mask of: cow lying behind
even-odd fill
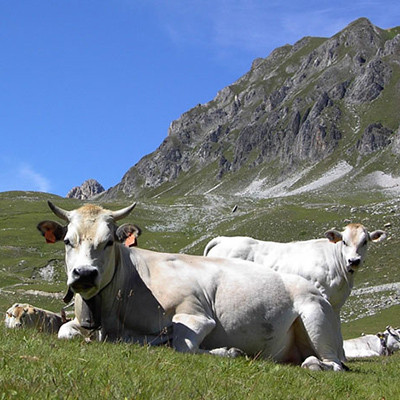
[[[309,369],[332,370],[339,371],[345,369],[339,358],[341,347],[339,324],[329,303],[313,285],[303,278],[293,275],[280,274],[251,262],[176,254],[159,253],[121,244],[119,229],[115,222],[127,216],[135,205],[116,211],[110,211],[94,205],[86,205],[76,210],[66,211],[49,202],[49,206],[57,216],[68,222],[65,227],[54,221],[39,222],[38,228],[44,236],[53,236],[55,241],[63,240],[66,247],[66,259],[67,283],[74,292],[79,294],[91,310],[95,324],[101,326],[102,337],[106,340],[156,344],[170,342],[177,351],[228,356],[236,355],[242,351],[249,355],[297,364]],[[63,325],[63,329],[79,329],[81,321],[77,318]]]
[[[237,258],[261,264],[276,271],[299,275],[311,282],[331,304],[338,321],[340,321],[340,310],[350,293],[353,286],[355,272],[360,268],[365,257],[367,249],[367,243],[370,241],[374,243],[382,241],[386,236],[385,232],[379,230],[369,233],[362,224],[348,224],[342,233],[332,229],[325,233],[326,238],[284,243],[258,240],[248,237],[216,237],[207,244],[203,255],[211,257]],[[346,360],[342,354],[341,359]]]
[[[7,328],[13,328],[22,327],[35,328],[41,331],[51,333],[57,333],[62,325],[66,320],[60,315],[53,312],[41,309],[28,304],[20,304],[16,303],[6,311],[5,324]]]
[[[380,332],[375,335],[370,334],[352,339],[344,340],[343,344],[346,357],[349,358],[363,358],[377,356],[387,356],[392,354],[400,349],[400,337],[399,330],[394,330],[391,326],[387,326],[384,332]]]

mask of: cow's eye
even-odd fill
[[[72,247],[72,245],[69,239],[65,239],[64,242],[65,245],[68,246]]]
[[[106,243],[105,248],[112,246],[114,242],[111,240],[110,240]]]
[[[342,240],[342,242],[346,247],[346,243],[345,240]]]

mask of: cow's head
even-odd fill
[[[354,272],[357,267],[361,266],[367,251],[367,245],[369,241],[376,243],[380,242],[386,238],[386,234],[384,231],[378,230],[369,233],[363,225],[354,223],[346,226],[343,232],[339,232],[335,230],[328,230],[325,234],[328,240],[341,246],[341,252],[346,263],[346,267],[349,272]]]
[[[11,328],[15,328],[25,326],[32,326],[33,324],[32,318],[36,313],[35,308],[28,304],[20,304],[16,303],[6,311],[6,316],[5,323],[6,327]]]
[[[67,285],[75,292],[80,294],[85,300],[94,296],[110,282],[114,274],[118,253],[116,249],[120,242],[126,242],[131,236],[140,234],[140,229],[129,224],[125,224],[118,228],[115,222],[125,217],[132,211],[136,204],[117,211],[111,211],[95,205],[89,204],[75,210],[69,211],[64,210],[54,205],[49,201],[49,205],[54,214],[68,223],[65,227],[54,221],[41,221],[37,227],[48,243],[52,243],[63,240],[65,244],[66,254]]]
[[[390,354],[391,354],[396,351],[400,350],[400,333],[398,329],[395,329],[390,326],[387,326],[386,329],[383,334],[385,337],[386,342],[386,346]]]

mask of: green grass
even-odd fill
[[[384,331],[387,325],[390,325],[395,328],[400,326],[399,311],[400,313],[400,305],[396,305],[386,309],[382,310],[374,316],[367,317],[353,321],[350,323],[342,324],[343,334],[344,339],[348,339],[358,337],[364,334],[376,334],[379,330],[377,327],[381,327],[380,328],[380,331]]]
[[[181,354],[164,347],[154,348],[118,343],[87,343],[81,340],[60,341],[54,336],[27,330],[7,330],[1,326],[0,331],[0,398],[31,399],[214,399],[346,399],[394,399],[400,397],[400,388],[396,383],[399,378],[399,355],[385,358],[347,362],[352,371],[343,373],[307,371],[295,366],[279,365],[269,361],[250,359],[226,359],[212,356]]]

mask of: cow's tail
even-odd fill
[[[203,256],[207,256],[210,251],[221,242],[221,238],[219,237],[215,237],[217,238],[212,239],[206,246],[204,250]]]

